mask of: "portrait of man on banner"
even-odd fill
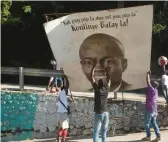
[[[96,58],[98,59],[98,63],[95,69],[95,79],[99,80],[100,79],[106,79],[108,83],[109,81],[110,87],[110,91],[120,91],[127,90],[131,88],[131,84],[129,84],[126,82],[122,80],[122,75],[127,68],[128,64],[128,60],[125,57],[125,53],[124,48],[121,42],[115,38],[109,35],[105,34],[99,34],[101,33],[97,34],[94,34],[86,38],[82,44],[80,48],[79,53],[81,61],[80,61],[82,68],[83,71],[88,80],[91,81],[91,71],[93,67],[94,59]]]

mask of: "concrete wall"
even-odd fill
[[[10,131],[14,132],[17,130],[28,130],[44,132],[48,131],[52,132],[56,130],[56,110],[57,96],[55,95],[40,94],[19,92],[13,92],[1,91],[1,107],[2,111],[1,116],[1,131]],[[144,108],[145,104],[144,101],[131,101],[127,100],[123,101],[121,100],[112,100],[108,102],[108,109],[110,114],[109,135],[113,133],[114,128],[116,128],[115,132],[120,133],[131,132],[129,131],[135,132],[144,131]],[[89,97],[75,97],[75,102],[79,112],[76,112],[73,103],[69,100],[70,105],[72,113],[70,117],[70,124],[69,135],[88,135],[92,134],[93,112],[93,98]],[[160,103],[158,107],[159,115],[158,117],[159,127],[168,127],[168,113],[166,110],[165,104]],[[124,117],[124,119],[121,118]]]

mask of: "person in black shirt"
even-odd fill
[[[98,59],[96,58],[94,62],[94,65],[92,69],[91,74],[92,81],[91,81],[94,91],[94,113],[95,111],[94,117],[93,140],[94,142],[98,142],[99,137],[99,133],[101,129],[102,142],[106,142],[106,137],[108,128],[109,118],[109,113],[107,111],[107,101],[109,89],[108,85],[107,78],[96,79],[95,81],[94,75],[94,71],[96,66],[98,66]]]

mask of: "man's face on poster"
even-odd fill
[[[111,36],[104,34],[94,34],[85,39],[80,48],[80,50],[79,52],[81,61],[82,69],[85,75],[90,82],[91,80],[91,73],[94,63],[95,58],[97,58],[98,62],[95,68],[94,78],[97,80],[106,78],[109,82],[110,79],[112,84],[117,84],[121,82],[122,78],[122,74],[125,70],[127,67],[127,59],[124,58],[124,49],[121,43],[116,39]]]

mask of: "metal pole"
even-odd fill
[[[19,85],[21,92],[24,88],[24,77],[23,70],[24,68],[23,67],[19,67]]]
[[[117,1],[117,7],[120,8],[124,8],[124,1]],[[114,99],[117,99],[117,92],[114,92]]]
[[[114,99],[117,99],[117,92],[114,92]]]

